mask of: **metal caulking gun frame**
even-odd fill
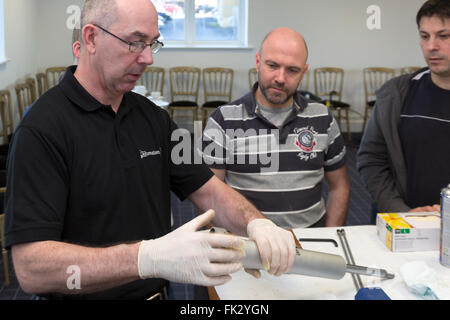
[[[389,273],[385,270],[360,266],[352,264],[347,264],[343,257],[339,255],[307,250],[296,248],[296,255],[293,266],[287,273],[290,274],[294,274],[333,279],[340,279],[344,277],[346,273],[373,276],[388,279],[393,279],[394,275]],[[244,248],[246,256],[242,261],[244,268],[264,270],[263,269],[256,243],[254,241],[244,238]],[[214,233],[214,228],[209,231]]]

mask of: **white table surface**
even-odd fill
[[[328,299],[353,300],[357,291],[350,274],[346,274],[342,279],[337,280],[286,274],[276,278],[263,270],[261,279],[255,279],[244,271],[232,274],[233,279],[224,285],[214,287],[220,299],[225,300],[235,299],[240,300],[254,299],[258,300],[273,299],[297,300],[302,299],[312,300],[319,299],[324,300]],[[361,275],[364,287],[380,287],[392,299],[422,299],[410,291],[399,273],[401,265],[413,261],[423,261],[435,272],[436,276],[450,287],[450,268],[443,267],[439,262],[439,251],[429,251],[393,253],[381,242],[377,235],[375,225],[370,226],[358,226],[344,227],[347,239],[356,264],[361,266],[385,269],[390,273],[395,274],[395,278],[390,280]],[[341,228],[307,228],[307,229],[294,229],[297,238],[333,238],[338,244],[337,249],[331,242],[321,243],[301,242],[303,249],[312,250],[336,254],[345,257],[336,230]],[[450,295],[441,298],[450,300]]]
[[[169,104],[169,102],[163,99],[165,98],[161,96],[162,97],[156,98],[156,99],[151,96],[147,96],[147,98],[158,106],[165,109]]]

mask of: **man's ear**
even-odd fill
[[[91,24],[88,24],[83,27],[82,32],[82,36],[83,42],[85,47],[89,53],[94,54],[96,51],[96,38],[98,34],[98,30],[95,26]]]
[[[309,67],[308,63],[307,65],[306,63],[305,66],[302,72],[301,78],[302,80]]]
[[[255,64],[256,70],[259,70],[259,66],[261,62],[261,57],[258,51],[256,54],[255,60]]]
[[[74,58],[79,59],[80,57],[81,45],[80,41],[75,41],[72,46],[72,47]]]

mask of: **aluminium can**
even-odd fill
[[[450,184],[441,190],[441,220],[440,241],[440,263],[444,266],[450,268]]]

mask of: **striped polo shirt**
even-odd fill
[[[203,132],[201,145],[203,161],[212,168],[226,170],[225,182],[243,195],[251,202],[266,216],[282,227],[307,227],[317,222],[326,212],[321,183],[325,172],[335,170],[345,165],[346,148],[337,124],[328,108],[322,104],[307,101],[300,93],[295,94],[292,111],[279,129],[262,115],[254,97],[257,83],[252,92],[229,104],[216,109],[211,115]]]

